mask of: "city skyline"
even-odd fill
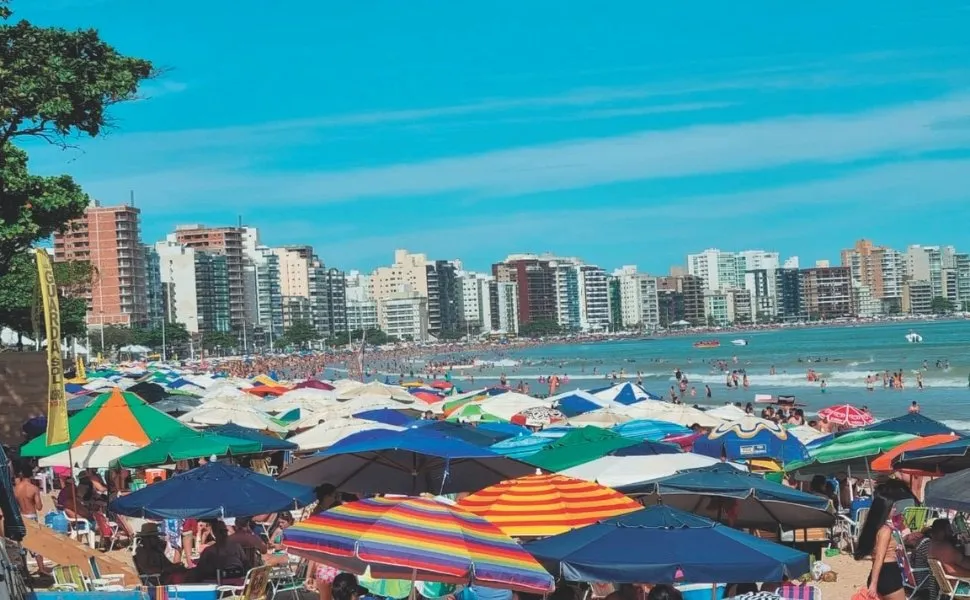
[[[418,248],[432,256],[461,256],[470,267],[484,271],[493,257],[526,247],[613,266],[632,262],[651,272],[662,272],[699,247],[778,247],[809,260],[839,258],[827,240],[869,238],[897,248],[916,238],[961,243],[956,225],[970,217],[969,49],[963,40],[970,14],[959,1],[920,6],[864,2],[837,8],[839,19],[823,8],[757,3],[744,13],[719,3],[659,8],[629,1],[597,8],[582,4],[492,4],[486,12],[460,6],[384,4],[381,9],[303,4],[296,8],[267,10],[263,4],[222,0],[198,6],[177,2],[165,14],[121,0],[55,0],[43,3],[16,3],[16,15],[44,24],[97,27],[122,50],[152,59],[169,70],[142,90],[145,100],[116,108],[117,132],[73,150],[31,145],[32,167],[43,173],[71,172],[92,196],[113,205],[134,190],[146,240],[160,239],[179,223],[235,224],[238,218],[261,229],[267,245],[310,244],[329,262],[370,271],[398,247]]]

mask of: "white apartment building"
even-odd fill
[[[417,292],[404,290],[394,293],[378,301],[378,318],[381,330],[389,335],[403,340],[407,339],[418,342],[428,341],[428,298]]]
[[[348,327],[350,331],[363,331],[379,328],[377,302],[371,299],[361,300],[351,300],[348,298],[346,307],[347,313]]]
[[[594,265],[579,265],[578,270],[580,279],[581,327],[582,331],[607,331],[610,326],[610,312],[608,276],[602,268]]]
[[[614,271],[613,276],[619,282],[620,298],[620,312],[623,327],[629,328],[638,327],[647,330],[651,330],[659,326],[659,305],[657,291],[657,278],[638,272],[636,265],[626,265]]]
[[[180,323],[191,333],[199,333],[199,310],[197,296],[195,251],[176,242],[174,235],[169,235],[167,240],[156,243],[154,247],[159,257],[160,277],[163,287],[166,291],[166,299],[163,310],[169,321]]]
[[[518,311],[518,285],[514,282],[498,282],[493,280],[488,283],[491,308],[491,333],[517,335],[519,330]]]
[[[489,283],[494,278],[490,275],[472,272],[460,271],[457,275],[460,284],[461,318],[464,327],[471,329],[477,329],[483,333],[491,332],[491,297],[489,291]]]

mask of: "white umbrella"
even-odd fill
[[[478,403],[482,411],[488,413],[505,421],[510,421],[513,416],[525,410],[538,407],[542,407],[551,408],[553,403],[548,399],[543,400],[515,392],[508,392],[489,397]]]
[[[304,432],[292,437],[288,441],[297,444],[300,450],[310,450],[327,448],[349,436],[360,432],[378,429],[400,431],[404,428],[351,417],[352,418],[338,418],[325,421]]]
[[[284,413],[297,408],[307,411],[316,412],[326,409],[337,404],[336,395],[333,391],[320,390],[309,388],[302,388],[288,391],[278,397],[262,403],[260,408],[270,413]]]
[[[734,421],[745,417],[747,414],[744,410],[732,404],[727,404],[716,408],[705,411],[708,415],[727,421]]]
[[[651,419],[669,422],[689,427],[695,424],[705,427],[715,427],[723,423],[724,421],[705,412],[683,404],[675,404],[657,401],[645,401],[629,406],[623,413],[634,419]]]
[[[277,422],[267,414],[254,408],[240,405],[232,407],[214,406],[204,405],[178,418],[183,422],[189,424],[208,426],[224,425],[231,423],[251,429],[260,430],[266,430],[281,433],[287,431],[287,427]]]
[[[561,471],[562,475],[595,482],[601,485],[612,488],[640,483],[672,475],[680,471],[708,466],[719,463],[720,460],[693,453],[679,453],[674,454],[614,456],[607,456]]]
[[[807,444],[828,434],[819,431],[807,425],[801,425],[789,428],[786,431],[804,444]]]
[[[387,385],[377,381],[372,382],[345,390],[340,390],[336,393],[339,400],[348,400],[364,396],[375,397],[379,397],[396,400],[403,402],[415,402],[415,397],[408,393],[403,387]]]
[[[585,413],[569,419],[568,420],[569,425],[580,427],[586,425],[604,428],[608,428],[613,426],[631,421],[631,417],[610,408],[602,408]]]
[[[140,448],[140,445],[112,436],[106,436],[100,440],[89,441],[72,448],[69,453],[67,450],[39,459],[39,467],[109,468],[111,462]]]

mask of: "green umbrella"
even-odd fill
[[[552,472],[558,472],[602,457],[616,450],[637,444],[636,440],[630,439],[608,430],[591,426],[587,426],[571,431],[531,456],[521,459],[542,469]]]
[[[460,422],[468,421],[473,422],[508,422],[482,409],[482,404],[476,403],[469,403],[456,410],[449,415],[447,421]]]
[[[257,441],[248,440],[200,431],[189,430],[189,432],[158,439],[141,449],[121,457],[117,462],[118,467],[133,468],[169,464],[177,461],[215,456],[236,455],[258,453],[262,451],[262,444]]]
[[[876,431],[858,430],[840,435],[809,450],[809,459],[784,465],[788,472],[809,470],[830,473],[842,468],[865,471],[871,459],[888,451],[916,437],[910,434],[890,431]]]
[[[192,432],[190,428],[167,414],[152,407],[135,394],[116,388],[98,396],[85,408],[68,419],[70,442],[48,446],[44,434],[32,440],[21,449],[21,457],[45,457],[62,452],[88,442],[97,442],[110,435],[127,442],[140,446],[146,445],[156,438],[171,436],[180,432]]]

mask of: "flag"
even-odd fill
[[[49,257],[45,249],[39,249],[35,251],[39,277],[40,296],[44,314],[49,373],[49,398],[46,436],[48,446],[66,443],[70,441],[63,365],[61,347],[61,329],[57,287]]]
[[[361,344],[357,355],[357,359],[358,367],[360,374],[360,379],[362,382],[365,380],[364,363],[364,354],[366,343],[365,339],[366,331],[363,331],[362,334]]]

